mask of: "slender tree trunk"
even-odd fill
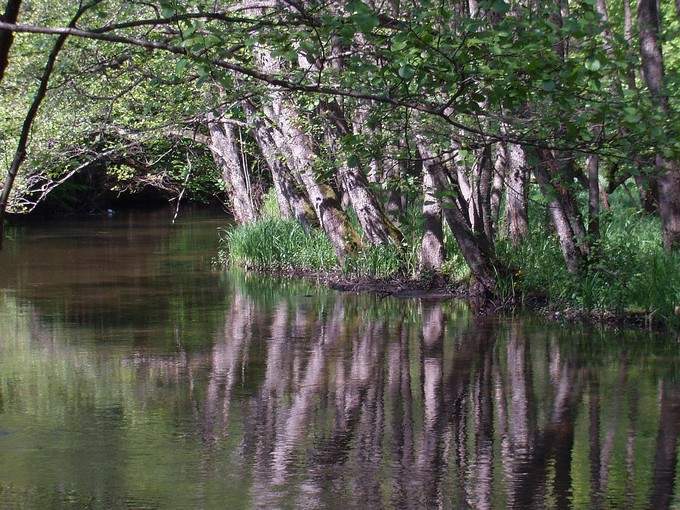
[[[553,190],[557,193],[557,198],[568,221],[576,241],[576,245],[582,258],[587,257],[590,250],[586,235],[586,231],[573,193],[567,184],[573,181],[573,176],[570,167],[573,162],[572,156],[568,154],[567,166],[561,165],[552,151],[540,149],[539,151],[539,158],[544,168],[548,173]]]
[[[249,182],[248,169],[244,167],[239,142],[234,125],[222,121],[210,113],[208,119],[208,126],[211,138],[210,148],[216,163],[221,170],[229,201],[231,211],[238,224],[245,224],[254,222],[257,218],[257,209],[255,205],[255,199]]]
[[[431,173],[423,172],[423,205],[424,233],[422,238],[420,254],[420,261],[421,269],[439,271],[443,263],[444,259],[443,231],[442,226],[442,210],[440,202],[436,195],[434,182]]]
[[[543,193],[546,197],[550,197],[548,205],[549,213],[556,230],[560,246],[567,269],[571,273],[578,273],[582,265],[582,255],[577,245],[575,234],[564,206],[546,168],[545,159],[541,158],[542,161],[534,168],[534,173]]]
[[[13,32],[6,30],[0,30],[0,83],[2,80],[9,61],[9,52],[13,42],[14,36]],[[0,16],[0,20],[4,22],[14,24],[17,20],[21,4],[21,0],[9,0],[6,5],[4,14]]]
[[[475,218],[474,230],[485,235],[490,241],[494,238],[493,225],[491,211],[491,190],[493,171],[491,156],[490,146],[486,146],[479,153],[477,162],[473,169],[473,176],[475,193],[473,193],[473,206]]]
[[[389,190],[388,189],[385,211],[393,222],[397,224],[401,221],[404,207],[402,193],[392,185]],[[390,169],[385,174],[387,178],[395,182],[399,181],[405,173],[406,162],[401,161],[395,161]]]
[[[591,154],[587,159],[588,185],[588,210],[589,214],[588,233],[591,239],[591,242],[599,238],[600,195],[599,176],[599,155]]]
[[[495,154],[493,180],[491,190],[490,204],[491,212],[491,218],[494,226],[494,230],[498,230],[498,226],[500,221],[500,214],[501,202],[505,184],[506,176],[506,169],[507,163],[505,160],[505,155],[501,144],[497,144]]]
[[[659,40],[660,26],[660,17],[657,0],[638,0],[638,23],[643,76],[654,102],[665,115],[669,116],[671,112],[664,84],[664,64],[661,44]],[[669,251],[674,251],[680,249],[680,165],[674,161],[668,161],[659,150],[656,157],[656,166],[659,174],[658,185],[659,210],[662,222],[662,230],[664,246]]]
[[[649,214],[655,214],[658,210],[658,188],[656,175],[650,174],[644,175],[637,174],[634,179],[640,195],[642,209]],[[624,20],[624,39],[628,52],[632,56],[632,52],[630,46],[634,36],[633,31],[633,16],[630,4],[631,0],[623,0]],[[630,63],[626,68],[625,78],[629,89],[636,92],[638,91],[636,80],[636,67]],[[637,60],[637,54],[635,54],[635,60]],[[643,170],[638,168],[639,171]]]
[[[14,156],[6,175],[0,197],[0,250],[4,239],[4,222],[11,191],[17,174],[27,155],[27,147],[31,130],[39,109],[46,95],[50,79],[58,56],[66,41],[68,34],[61,34],[57,38],[48,56],[47,61],[40,79],[38,88],[24,120]],[[94,0],[89,3],[81,6],[68,24],[68,28],[74,28],[79,20],[85,12],[103,0]],[[10,15],[20,6],[8,4],[7,9]],[[5,38],[4,42],[7,54],[12,41]],[[7,32],[3,31],[0,35],[5,36]]]
[[[283,216],[287,218],[294,218],[307,228],[318,224],[315,212],[304,193],[298,189],[298,185],[287,164],[284,156],[278,149],[272,133],[272,128],[267,126],[262,119],[257,117],[254,106],[249,101],[243,101],[243,107],[248,121],[253,127],[253,135],[272,174],[272,180],[276,191],[279,208]]]
[[[469,266],[477,287],[488,298],[496,295],[496,287],[493,255],[488,240],[475,235],[457,203],[449,196],[453,186],[443,165],[430,149],[423,137],[416,136],[418,149],[423,159],[423,170],[430,174],[435,191],[438,195],[442,196],[442,203],[443,215],[456,239],[462,254]]]

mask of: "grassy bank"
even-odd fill
[[[676,328],[680,325],[680,319],[676,314],[680,301],[680,256],[667,254],[662,250],[658,219],[641,213],[631,204],[621,204],[602,215],[601,240],[596,248],[597,256],[587,269],[577,276],[569,274],[565,267],[556,238],[550,232],[543,216],[531,217],[531,235],[521,247],[515,249],[503,237],[496,242],[499,260],[515,270],[498,282],[503,299],[522,304],[539,303],[549,309],[602,317],[627,316]],[[255,224],[235,228],[226,232],[223,243],[225,263],[250,269],[272,272],[288,272],[295,271],[335,273],[345,278],[414,279],[426,286],[432,275],[419,274],[417,256],[421,229],[418,212],[414,210],[402,223],[405,238],[404,247],[371,247],[350,258],[340,265],[327,238],[319,231],[307,232],[296,222],[279,219],[272,213]],[[451,284],[464,284],[469,276],[469,271],[457,249],[451,235],[446,233],[447,258],[442,273]]]

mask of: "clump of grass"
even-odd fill
[[[272,186],[267,192],[264,196],[260,208],[259,214],[261,219],[277,219],[281,218],[281,214],[279,208],[278,201],[276,195],[276,191]]]
[[[226,259],[230,264],[251,269],[276,271],[298,269],[324,271],[336,268],[338,263],[330,241],[323,233],[317,230],[307,231],[296,221],[273,218],[264,218],[252,224],[239,226],[228,231],[225,238],[226,250]]]
[[[343,268],[343,273],[347,275],[359,277],[384,278],[394,277],[402,273],[404,265],[403,260],[403,254],[395,245],[381,245],[379,246],[368,246],[355,255],[348,257]]]

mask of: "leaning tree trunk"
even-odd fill
[[[535,166],[534,173],[544,196],[549,197],[548,209],[557,234],[560,246],[567,269],[571,273],[575,274],[579,272],[584,262],[582,253],[577,244],[577,236],[572,227],[567,209],[561,199],[560,193],[556,188],[546,167],[545,157],[541,157],[541,162]]]
[[[225,185],[231,211],[238,224],[245,224],[254,222],[257,218],[257,211],[248,173],[248,169],[244,167],[239,143],[234,125],[219,119],[212,114],[208,115],[208,124],[211,140],[210,148],[216,163],[221,170],[223,181]]]
[[[244,101],[242,105],[248,121],[253,128],[253,135],[267,164],[270,169],[280,211],[283,217],[295,219],[307,228],[318,224],[314,210],[303,192],[298,189],[298,185],[289,168],[282,153],[278,149],[272,132],[272,128],[266,125],[264,121],[256,115],[255,107],[248,101]]]
[[[665,76],[662,49],[659,39],[660,29],[659,25],[660,15],[658,11],[658,4],[656,0],[638,0],[638,23],[643,76],[654,102],[665,116],[670,116],[671,111],[664,85]],[[659,150],[656,157],[656,166],[659,174],[658,183],[658,190],[659,210],[662,222],[662,230],[664,246],[668,251],[680,250],[680,165],[675,161],[668,161]]]
[[[338,258],[342,261],[349,255],[357,251],[362,241],[353,228],[347,215],[342,209],[336,193],[331,186],[321,181],[315,171],[316,157],[312,139],[300,129],[301,116],[288,93],[272,88],[270,92],[270,105],[266,107],[268,116],[276,122],[281,132],[281,138],[288,152],[288,164],[297,174],[315,211],[321,227],[329,239]],[[282,71],[280,63],[268,50],[259,47],[258,54],[263,71],[272,74]]]
[[[400,247],[402,237],[400,232],[392,223],[383,210],[375,195],[371,190],[367,179],[360,166],[350,166],[341,156],[336,158],[339,177],[343,190],[348,196],[352,207],[358,219],[364,234],[371,244],[376,245],[392,243]],[[326,131],[326,137],[327,143],[332,153],[339,155],[339,139],[351,134],[351,130],[341,109],[335,100],[322,102],[322,108],[325,118],[329,121]]]
[[[423,137],[416,135],[416,143],[423,160],[423,170],[431,176],[435,193],[442,197],[442,207],[444,216],[471,271],[476,286],[486,298],[493,298],[497,293],[494,264],[495,262],[489,240],[474,233],[471,228],[464,213],[450,195],[454,187],[442,163],[430,149]]]
[[[424,233],[422,237],[420,252],[420,266],[422,270],[426,270],[439,271],[442,266],[445,254],[443,241],[442,212],[441,204],[437,196],[435,189],[435,185],[432,174],[427,171],[423,173],[423,181],[422,185],[423,193],[423,205]]]

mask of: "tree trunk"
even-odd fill
[[[500,220],[500,213],[501,203],[506,177],[506,165],[505,156],[501,144],[497,144],[495,154],[493,180],[491,190],[490,203],[492,223],[496,231]]]
[[[282,153],[278,149],[272,133],[272,128],[266,125],[263,120],[257,117],[254,106],[249,101],[243,101],[243,107],[247,120],[253,127],[253,135],[271,172],[273,184],[275,188],[280,211],[284,218],[294,218],[306,228],[318,225],[315,213],[305,194],[298,189],[298,185],[289,168]]]
[[[288,152],[288,164],[297,174],[315,211],[321,227],[329,239],[339,260],[343,261],[346,256],[356,252],[362,242],[352,227],[348,217],[342,209],[337,195],[331,186],[320,181],[315,171],[314,164],[317,158],[312,141],[299,127],[301,117],[288,94],[283,91],[271,88],[270,93],[270,103],[267,113],[269,117],[277,123],[281,131],[281,140],[285,145]],[[263,72],[276,73],[281,71],[281,66],[278,60],[274,58],[268,50],[259,47],[258,52]]]
[[[420,254],[420,265],[422,270],[430,270],[439,271],[444,261],[444,253],[441,204],[435,193],[435,186],[432,175],[428,172],[424,172],[422,188],[423,190],[423,205],[424,233],[422,238]]]
[[[362,228],[363,232],[370,244],[376,245],[392,243],[400,247],[402,238],[401,234],[384,212],[374,193],[370,189],[368,181],[360,166],[350,166],[340,154],[339,140],[351,134],[351,129],[339,104],[334,99],[329,101],[323,101],[321,105],[323,115],[328,121],[326,132],[326,140],[331,153],[336,155],[339,179],[344,192],[348,195],[350,202]]]
[[[491,194],[493,174],[493,166],[491,156],[491,146],[486,146],[481,151],[476,171],[477,189],[477,214],[481,221],[480,227],[487,238],[491,241],[494,237],[493,221],[491,210]]]
[[[526,160],[524,151],[520,146],[510,143],[504,143],[501,147],[505,154],[506,166],[506,211],[508,234],[513,245],[517,246],[523,242],[529,233],[526,181],[527,177]]]
[[[577,244],[577,236],[573,230],[567,209],[561,199],[561,194],[556,188],[546,168],[548,165],[544,151],[539,150],[541,162],[534,169],[534,173],[544,196],[548,197],[549,201],[548,206],[550,216],[555,227],[563,257],[568,271],[574,274],[579,272],[583,264],[583,255]]]
[[[670,115],[670,107],[664,85],[664,65],[661,44],[659,40],[660,26],[660,17],[657,0],[638,0],[638,23],[643,76],[654,102],[666,117]],[[662,222],[662,230],[664,246],[668,251],[674,251],[680,249],[680,167],[676,161],[667,161],[659,150],[656,157],[656,166],[659,174],[658,183],[658,189],[659,209]]]
[[[587,159],[588,185],[588,210],[589,214],[588,219],[588,233],[592,242],[599,238],[599,225],[600,203],[599,168],[599,156],[594,154],[590,154]]]
[[[231,211],[238,224],[245,224],[254,222],[257,218],[257,211],[248,173],[248,169],[244,167],[239,142],[234,125],[221,121],[211,113],[208,117],[208,126],[211,138],[210,148],[216,163],[221,170],[229,201]]]
[[[9,61],[9,52],[13,42],[14,37],[13,32],[6,30],[0,30],[0,83],[2,80]],[[12,24],[16,23],[21,5],[21,0],[9,0],[6,5],[4,13],[0,18],[1,21]]]
[[[561,165],[553,152],[548,150],[539,150],[540,159],[550,176],[550,182],[556,192],[560,203],[566,215],[573,233],[580,253],[582,257],[587,257],[590,251],[585,228],[575,197],[568,184],[574,181],[574,177],[573,166],[574,160],[571,154],[568,155],[566,165]],[[587,178],[582,174],[586,188],[588,183]]]
[[[436,195],[442,196],[442,206],[443,214],[471,271],[476,286],[481,292],[485,298],[493,298],[496,294],[496,288],[494,262],[491,247],[488,240],[476,235],[471,229],[468,221],[456,202],[451,198],[450,194],[454,187],[442,163],[429,148],[423,137],[416,135],[416,142],[420,153],[423,159],[423,168],[426,173],[430,174]]]
[[[402,218],[404,206],[402,193],[392,185],[387,194],[387,198],[385,208],[386,213],[395,224],[399,224]],[[397,181],[406,173],[406,163],[402,161],[395,161],[391,169],[388,170],[385,174],[388,180]]]

